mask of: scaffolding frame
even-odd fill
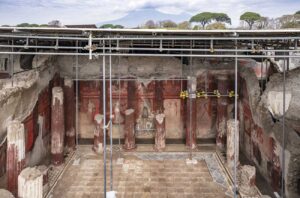
[[[83,80],[103,80],[103,117],[105,125],[106,123],[106,87],[105,82],[109,81],[110,96],[111,96],[112,76],[112,56],[119,57],[156,57],[223,58],[232,58],[234,61],[235,93],[238,93],[238,59],[243,58],[278,58],[288,60],[284,62],[283,77],[283,121],[282,132],[283,136],[282,157],[282,178],[281,197],[285,196],[284,182],[285,170],[285,161],[284,157],[285,143],[285,98],[286,74],[289,70],[289,63],[291,58],[300,58],[300,49],[297,48],[300,37],[300,30],[194,30],[154,30],[132,29],[96,29],[74,28],[32,28],[10,27],[0,27],[0,55],[10,55],[13,59],[15,55],[37,55],[76,56],[76,62],[75,74],[76,86],[76,144],[78,147],[78,141],[79,127],[78,129],[79,88],[78,81]],[[90,60],[99,56],[103,57],[102,72],[102,79],[79,79],[78,56],[88,56]],[[103,157],[104,169],[104,197],[106,197],[106,127],[103,128],[104,138],[104,153]],[[236,180],[237,178],[236,155],[234,155],[235,166],[234,169],[234,197],[236,198],[238,193]],[[235,124],[235,132],[234,139],[236,139],[237,127],[237,94],[235,94],[234,114]],[[105,69],[106,61],[105,57],[109,57],[109,79],[107,79]],[[111,126],[112,120],[112,97],[110,97],[110,112],[109,123]],[[112,160],[110,163],[111,179],[110,189],[113,190],[112,175]],[[110,140],[111,151],[110,158],[112,159],[112,140]],[[32,40],[36,41],[35,45],[29,45]],[[188,80],[187,78],[175,79],[178,80]],[[118,76],[119,83],[123,79]],[[35,49],[35,51],[28,51],[28,49]],[[238,146],[234,141],[234,148]],[[274,52],[274,54],[266,54],[270,52]],[[12,71],[11,78],[15,74]],[[43,45],[38,45],[40,41]],[[215,49],[214,50],[214,46],[219,46]]]

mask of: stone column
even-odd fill
[[[104,138],[103,131],[103,115],[99,114],[96,114],[94,118],[95,125],[94,134],[94,144],[92,148],[94,152],[98,153],[102,153],[103,151],[103,136]]]
[[[194,150],[197,146],[196,137],[196,130],[197,126],[196,119],[197,115],[196,106],[196,91],[197,81],[196,77],[188,77],[188,86],[189,98],[187,98],[186,125],[186,146],[190,147]]]
[[[136,148],[135,139],[135,129],[134,131],[135,119],[134,110],[132,109],[127,109],[125,112],[125,121],[124,132],[125,130],[124,138],[125,140],[123,148],[126,150],[132,150]]]
[[[52,164],[55,165],[59,165],[63,163],[64,159],[64,138],[65,134],[64,117],[64,102],[63,91],[61,87],[54,87],[52,90],[52,99],[51,120],[51,144]]]
[[[223,151],[225,150],[226,137],[226,133],[227,111],[228,101],[228,97],[222,97],[218,98],[217,105],[217,130],[216,143],[218,148]],[[217,77],[217,88],[221,95],[226,95],[229,88],[229,85],[228,76],[225,74],[219,74]]]
[[[74,80],[65,78],[64,81],[64,92],[65,116],[65,121],[66,141],[66,146],[68,150],[74,150],[75,148],[75,116],[75,103],[74,88],[73,81]]]
[[[234,160],[234,156],[236,156],[236,166],[240,165],[239,164],[239,122],[238,120],[236,124],[237,130],[235,134],[235,120],[233,119],[231,119],[227,121],[227,150],[226,155],[227,161],[227,165],[230,171],[234,172],[234,166],[235,162]],[[234,145],[235,143],[235,147],[234,149]]]
[[[164,111],[164,99],[163,94],[164,90],[163,85],[163,81],[155,81],[155,93],[154,108],[154,112],[157,113],[163,113]]]
[[[18,176],[23,169],[25,165],[25,142],[24,125],[19,121],[15,120],[8,123],[7,134],[7,187],[10,192],[16,196],[17,195],[18,183]]]
[[[30,168],[32,167],[27,167],[27,168],[23,170],[20,174],[18,178],[18,197],[21,198],[43,198],[43,175],[36,167]]]
[[[155,118],[155,126],[156,130],[155,137],[155,144],[154,149],[157,151],[163,151],[165,148],[165,140],[166,136],[165,123],[165,115],[163,114],[157,114]]]

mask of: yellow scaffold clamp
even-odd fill
[[[235,97],[236,93],[235,95],[235,91],[230,91],[228,95],[229,97],[230,98]],[[238,98],[238,95],[237,96]]]
[[[187,89],[186,91],[181,91],[180,93],[180,97],[181,99],[185,99],[189,97]]]
[[[199,91],[201,92],[197,92],[197,98],[201,98],[202,97],[206,99],[208,98],[208,96],[206,92],[204,91]]]
[[[221,96],[221,95],[219,91],[220,90],[215,90],[213,91],[214,95],[216,95],[217,98],[220,98]]]

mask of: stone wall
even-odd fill
[[[299,118],[293,113],[299,110],[297,102],[300,99],[298,93],[296,84],[298,83],[294,77],[299,75],[300,70],[296,70],[287,75],[287,82],[286,86],[287,92],[292,91],[292,96],[291,101],[296,101],[285,105],[290,107],[286,108],[285,143],[285,163],[283,172],[282,155],[283,140],[282,123],[282,116],[272,115],[269,106],[268,95],[275,91],[282,91],[282,74],[279,73],[272,75],[265,91],[260,96],[260,90],[258,81],[252,70],[246,67],[240,67],[240,95],[239,108],[240,130],[240,148],[251,161],[254,162],[258,170],[270,184],[274,191],[280,193],[282,185],[284,185],[287,197],[299,197],[299,191],[297,185],[299,185],[299,172],[300,148],[299,150],[300,138],[298,132],[292,123],[299,122]],[[279,109],[282,108],[282,102],[276,103],[276,95],[272,97],[271,101],[275,102]],[[283,173],[285,183],[282,184],[281,179]],[[293,88],[295,85],[296,89]],[[281,98],[283,97],[281,93]]]

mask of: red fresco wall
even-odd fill
[[[249,103],[249,99],[248,92],[245,80],[241,78],[241,98],[242,106],[239,110],[239,114],[243,115],[243,123],[241,123],[242,131],[244,131],[241,135],[241,144],[243,144],[242,148],[247,148],[244,151],[246,155],[250,160],[254,162],[259,170],[266,178],[271,184],[274,190],[278,192],[280,188],[281,184],[281,169],[279,161],[279,155],[275,151],[278,144],[274,139],[274,138],[269,135],[260,127],[255,123],[252,116],[251,109]],[[265,163],[268,166],[264,166]]]

